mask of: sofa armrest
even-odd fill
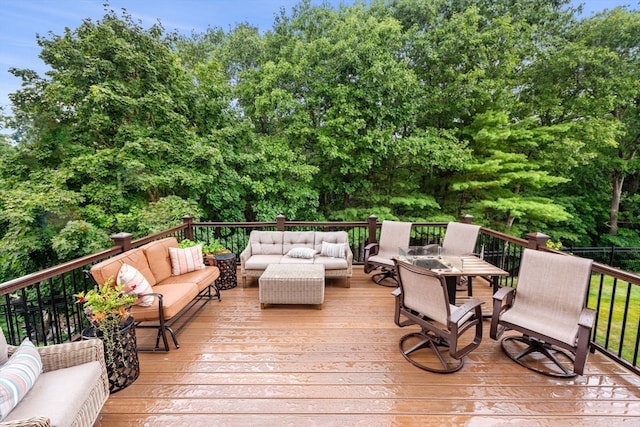
[[[50,427],[51,425],[50,420],[45,417],[34,417],[30,418],[13,421],[0,422],[0,427]]]
[[[239,257],[240,258],[241,268],[244,269],[245,264],[247,260],[251,257],[252,253],[251,249],[251,245],[249,242],[246,247],[241,253]]]
[[[106,369],[104,354],[104,349],[103,342],[97,339],[86,340],[61,344],[57,344],[44,347],[39,347],[38,351],[41,357],[43,365],[43,372],[51,371],[79,365],[82,364],[97,361],[105,366],[105,373]]]

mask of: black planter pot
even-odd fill
[[[104,345],[106,366],[109,379],[110,392],[114,393],[127,387],[133,383],[139,376],[139,362],[137,352],[137,343],[135,333],[135,326],[133,317],[130,316],[121,324],[119,330],[112,334],[113,340],[117,340],[115,348],[111,350],[107,350],[107,344]],[[93,327],[88,327],[82,331],[82,339],[103,339],[103,331]],[[107,356],[107,351],[113,352],[112,357]]]

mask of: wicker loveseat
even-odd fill
[[[47,346],[36,348],[42,363],[42,371],[31,388],[0,423],[1,427],[16,426],[84,426],[89,427],[93,425],[109,395],[109,382],[105,364],[103,342],[96,339]],[[9,362],[19,347],[5,344],[4,335],[0,332],[0,348],[8,349]]]
[[[293,264],[304,263],[323,264],[325,271],[325,278],[345,278],[345,286],[350,288],[350,279],[352,275],[352,268],[353,254],[349,245],[347,232],[341,231],[327,232],[315,231],[252,231],[247,246],[240,255],[241,273],[244,288],[247,284],[247,277],[252,278],[260,277],[269,264]],[[331,245],[342,245],[344,251],[343,256],[327,256],[323,254],[323,248]],[[293,257],[288,255],[293,248],[305,248],[316,252],[310,257]]]

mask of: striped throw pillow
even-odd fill
[[[314,257],[317,252],[313,249],[312,248],[300,247],[295,247],[295,248],[290,249],[286,256],[293,258],[297,258],[310,259]]]
[[[30,340],[25,339],[15,352],[9,359],[0,369],[0,421],[6,417],[17,405],[30,389],[32,388],[42,371],[42,364],[40,356],[37,350]]]
[[[321,255],[329,257],[338,258],[346,258],[345,251],[345,243],[330,243],[323,241],[321,251]]]
[[[121,267],[118,273],[117,279],[117,283],[123,286],[124,291],[131,294],[142,295],[145,296],[139,296],[134,304],[147,307],[153,304],[154,300],[154,295],[145,295],[152,293],[153,291],[148,281],[141,272],[131,265],[125,263]]]
[[[172,275],[175,276],[194,271],[206,268],[203,262],[202,245],[197,245],[192,247],[181,249],[183,248],[169,248],[170,259],[172,266]]]

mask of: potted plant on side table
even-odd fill
[[[106,366],[109,377],[110,389],[112,393],[121,390],[135,381],[139,374],[139,362],[138,362],[134,320],[130,313],[130,307],[138,299],[137,295],[124,292],[122,285],[114,284],[114,280],[110,278],[102,286],[98,286],[86,292],[82,292],[76,295],[77,303],[82,304],[84,312],[91,325],[82,331],[82,339],[89,339],[98,338],[103,341]]]
[[[202,245],[203,261],[206,265],[219,267],[220,271],[220,277],[216,280],[215,285],[218,290],[223,290],[232,288],[237,286],[236,263],[236,255],[227,248],[217,239],[213,239],[209,243],[203,242],[195,242],[188,239],[184,239],[179,243],[179,247],[185,248],[197,245]]]

